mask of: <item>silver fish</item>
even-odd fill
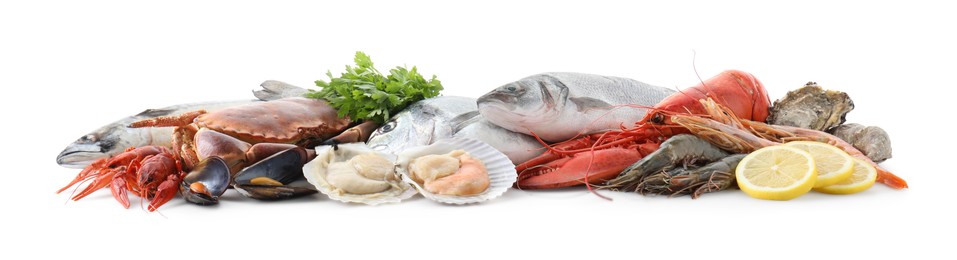
[[[272,100],[297,95],[301,96],[307,90],[281,82],[271,80],[260,84],[263,89],[253,91],[258,100],[250,99],[250,100],[201,103],[175,105],[158,109],[148,109],[138,114],[115,121],[81,137],[66,147],[57,157],[57,163],[62,166],[72,168],[82,168],[99,159],[113,156],[122,152],[127,148],[150,145],[171,146],[172,127],[127,128],[128,124],[140,120],[170,115],[177,115],[187,112],[204,109],[210,112],[224,108],[254,102]]]
[[[615,108],[620,105],[653,106],[676,91],[651,85],[630,79],[579,73],[563,73],[559,72],[533,75],[499,87],[478,99],[478,109],[485,118],[497,125],[512,131],[529,134],[533,133],[546,141],[553,142],[563,141],[574,137],[580,133],[589,133],[611,129],[616,129],[623,125],[627,127],[640,120],[646,114],[646,109],[625,107]]]
[[[542,145],[536,140],[530,136],[510,131],[492,124],[483,118],[477,111],[476,99],[472,98],[449,96],[443,96],[416,102],[397,114],[382,126],[372,133],[367,143],[371,147],[377,150],[393,153],[397,153],[411,147],[430,144],[438,140],[454,137],[460,137],[476,139],[484,142],[504,153],[516,164],[526,161],[537,156],[543,152]]]

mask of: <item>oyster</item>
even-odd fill
[[[501,196],[513,185],[517,178],[517,174],[511,161],[503,154],[489,145],[477,140],[464,138],[451,138],[437,141],[430,145],[412,148],[402,152],[398,155],[397,170],[404,180],[412,185],[424,196],[435,201],[451,204],[464,204],[481,202]],[[454,173],[462,167],[464,172],[466,167],[473,167],[467,171],[487,172],[488,178],[488,183],[483,183],[482,179],[469,177],[467,179],[476,181],[476,183],[467,182],[450,185],[441,182],[446,179],[462,173]]]
[[[767,120],[768,124],[792,126],[823,131],[828,131],[844,123],[846,114],[853,110],[854,106],[853,102],[846,93],[832,90],[825,90],[814,82],[808,82],[804,87],[788,92],[785,97],[774,102]]]
[[[316,148],[316,158],[302,167],[306,179],[322,193],[337,201],[374,205],[397,202],[415,195],[416,191],[409,184],[402,181],[395,174],[394,166],[395,156],[374,151],[363,143],[351,143],[335,146],[321,146]]]
[[[849,143],[859,150],[874,162],[881,162],[892,157],[891,143],[888,134],[881,128],[874,126],[865,126],[858,124],[845,124],[835,128],[832,132],[833,135]]]

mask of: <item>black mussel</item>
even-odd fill
[[[290,186],[290,184],[303,178],[302,168],[307,155],[304,149],[300,148],[293,148],[278,153],[264,159],[248,167],[237,173],[234,179],[234,187],[242,194],[251,198],[263,200],[278,200],[292,198],[312,194],[318,192],[314,189],[306,187]]]
[[[226,190],[230,183],[230,170],[226,163],[223,159],[214,156],[204,160],[198,165],[188,174],[186,175],[181,183],[180,192],[183,197],[189,202],[202,205],[210,205],[218,203],[219,198]]]
[[[317,193],[316,189],[310,187],[300,186],[291,186],[287,185],[279,186],[247,184],[243,185],[235,185],[236,190],[245,196],[256,199],[263,200],[278,200],[289,199],[303,196]]]

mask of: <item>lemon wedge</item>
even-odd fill
[[[807,152],[786,145],[779,145],[762,148],[751,153],[741,160],[735,171],[737,182],[741,190],[750,196],[755,198],[771,200],[789,200],[802,195],[811,190],[817,178],[817,172],[813,156]]]
[[[868,189],[874,185],[877,177],[877,171],[872,165],[859,159],[855,159],[853,170],[851,175],[849,178],[837,183],[833,185],[816,188],[814,188],[814,191],[831,194],[851,194],[860,192]]]
[[[798,141],[786,143],[785,145],[805,151],[813,156],[818,175],[813,188],[822,187],[832,185],[849,178],[853,172],[854,160],[851,156],[842,150],[834,146],[825,143],[809,141]]]

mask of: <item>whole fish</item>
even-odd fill
[[[178,115],[187,112],[204,109],[210,112],[224,108],[253,102],[273,100],[293,96],[301,96],[307,90],[281,82],[271,80],[260,84],[263,89],[253,91],[258,100],[253,99],[237,101],[198,103],[176,105],[158,109],[148,109],[138,114],[115,121],[81,137],[66,147],[57,157],[57,163],[62,166],[73,168],[82,168],[101,158],[107,158],[120,153],[130,147],[137,147],[149,145],[171,146],[172,127],[161,127],[131,128],[127,127],[130,123],[144,119],[154,118],[159,116]]]
[[[558,72],[533,75],[502,86],[480,97],[477,102],[480,113],[491,122],[506,129],[517,132],[536,135],[548,142],[557,142],[567,140],[579,134],[619,128],[623,125],[627,127],[643,118],[647,109],[618,106],[629,105],[651,107],[676,91],[651,85],[630,79],[579,73]]]
[[[438,140],[454,137],[460,137],[476,139],[484,142],[504,153],[516,164],[526,161],[537,156],[543,152],[542,145],[536,140],[530,136],[510,131],[495,125],[484,119],[477,111],[476,99],[472,98],[449,96],[442,96],[416,102],[394,116],[382,126],[372,133],[367,143],[371,148],[392,153],[397,153],[411,147],[430,144]]]

